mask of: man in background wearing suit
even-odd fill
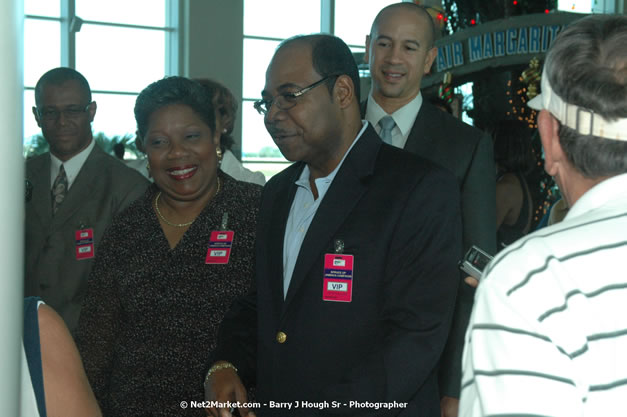
[[[259,217],[256,254],[256,285],[250,294],[235,305],[223,320],[213,366],[209,370],[205,385],[207,398],[226,405],[209,410],[215,416],[229,416],[227,401],[245,401],[245,385],[257,384],[257,400],[266,407],[264,416],[306,416],[330,413],[344,416],[381,415],[383,407],[390,416],[440,416],[436,368],[448,334],[458,279],[456,261],[461,250],[461,228],[458,188],[452,175],[429,161],[382,143],[372,126],[360,118],[358,71],[350,50],[339,38],[328,35],[312,35],[288,39],[278,48],[268,68],[262,98],[255,106],[265,115],[265,125],[285,158],[296,163],[271,179],[264,188]]]
[[[366,50],[365,59],[369,61],[372,80],[372,87],[363,112],[365,119],[372,123],[384,141],[435,162],[455,174],[461,194],[463,233],[463,250],[458,255],[459,259],[472,244],[494,254],[496,248],[495,211],[495,169],[491,142],[487,136],[431,105],[420,93],[422,76],[429,72],[437,53],[434,43],[436,35],[432,18],[424,8],[413,3],[397,3],[382,9],[373,22],[370,35],[366,39]],[[461,361],[464,334],[472,306],[473,289],[461,283],[458,291],[452,330],[441,362],[440,381],[443,413],[446,417],[456,415],[461,376]]]
[[[98,243],[112,218],[143,193],[149,183],[141,175],[102,151],[93,140],[91,127],[96,111],[96,104],[92,99],[89,84],[81,74],[71,68],[56,68],[45,73],[36,84],[34,116],[51,151],[26,161],[26,178],[32,188],[32,196],[26,203],[25,246],[25,295],[39,296],[60,314],[72,332],[76,327],[88,276],[97,252]]]

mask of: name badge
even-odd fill
[[[230,256],[234,235],[234,231],[211,231],[209,246],[204,264],[227,264]]]
[[[322,297],[324,301],[345,302],[352,302],[353,267],[354,255],[332,254],[325,254],[323,285],[323,292]]]
[[[89,259],[94,257],[94,251],[93,228],[83,229],[75,231],[75,252],[77,260]]]

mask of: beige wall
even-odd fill
[[[243,0],[181,0],[181,11],[180,16],[182,27],[188,28],[180,40],[181,61],[180,66],[180,73],[185,76],[211,78],[221,82],[231,90],[236,98],[242,98],[243,34]],[[233,136],[236,142],[234,153],[239,156],[241,147],[241,112],[238,112],[238,122],[235,127]]]

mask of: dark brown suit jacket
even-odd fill
[[[50,167],[51,161],[49,152],[26,161],[26,177],[32,184],[32,199],[26,203],[25,236],[25,295],[40,297],[60,314],[71,331],[75,330],[86,289],[86,284],[94,259],[76,260],[75,231],[85,228],[92,228],[94,233],[95,256],[98,257],[98,244],[113,216],[120,212],[145,191],[149,183],[143,176],[103,151],[96,145],[88,157],[58,210],[52,217]]]

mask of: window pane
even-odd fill
[[[335,0],[335,35],[341,38],[349,45],[355,45],[364,46],[366,35],[368,35],[373,21],[379,11],[384,7],[391,4],[399,1],[381,0],[371,0],[367,1],[359,0]]]
[[[134,136],[136,131],[136,124],[133,110],[135,104],[136,96],[128,95],[102,94],[93,94],[93,100],[97,102],[97,110],[96,115],[92,124],[92,129],[95,134],[100,132],[104,133],[107,137],[120,136],[130,134]]]
[[[243,101],[242,110],[242,159],[248,162],[261,161],[285,161],[285,160],[271,138],[266,129],[263,121],[263,117],[254,109],[251,101]]]
[[[287,38],[295,35],[320,32],[321,12],[321,8],[320,1],[268,0],[244,0],[244,34],[250,36],[259,36],[277,38]]]
[[[263,89],[265,85],[265,73],[276,48],[280,42],[272,41],[268,41],[252,39],[244,39],[243,58],[243,94],[245,98],[260,98]]]
[[[593,9],[593,0],[567,0],[569,1],[562,0],[558,0],[557,10],[575,13],[591,13]]]
[[[61,65],[60,28],[60,22],[38,20],[34,19],[25,19],[24,24],[24,85],[34,87],[39,78],[46,72]]]
[[[474,120],[468,113],[474,109],[473,88],[474,82],[468,82],[455,88],[455,94],[460,94],[463,96],[462,109],[463,107],[462,116],[462,121],[474,127]]]
[[[130,92],[139,92],[152,82],[165,77],[165,32],[156,30],[149,30],[122,28],[94,25],[83,25],[82,30],[76,34],[76,67],[88,80],[93,90],[108,90]]]
[[[241,164],[246,168],[252,171],[259,171],[263,173],[267,182],[272,176],[273,176],[285,169],[291,165],[291,163],[286,161],[287,162],[273,163],[252,163],[246,162]]]
[[[109,22],[162,27],[166,25],[166,0],[109,0],[105,1],[83,0],[76,0],[76,15],[85,20]]]
[[[108,137],[130,135],[135,135],[136,127],[133,110],[135,104],[136,96],[107,94],[93,94],[92,99],[97,102],[97,110],[96,115],[92,124],[92,129],[95,134],[102,132]],[[32,136],[41,134],[41,130],[37,125],[32,112],[32,107],[35,105],[34,94],[33,90],[24,90],[24,141],[25,145],[29,144]]]
[[[35,15],[53,17],[60,17],[60,0],[24,0],[24,13],[28,15]]]

